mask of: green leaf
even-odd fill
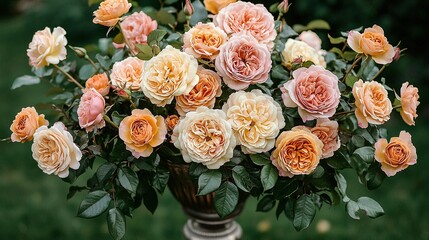
[[[149,35],[147,39],[147,43],[148,41],[149,45],[151,45],[156,44],[157,46],[159,42],[164,38],[167,33],[167,31],[166,30],[158,29],[153,31],[149,34]]]
[[[239,196],[238,188],[232,183],[228,181],[225,181],[219,188],[215,193],[214,202],[215,208],[220,217],[224,217],[232,213],[237,205]]]
[[[88,0],[88,6],[93,6],[91,5],[97,4],[103,1],[104,0]]]
[[[358,147],[363,147],[365,143],[365,139],[362,137],[357,135],[353,135],[351,139],[352,143],[357,147],[360,148]]]
[[[285,68],[281,66],[283,65],[277,65],[273,67],[271,71],[271,77],[276,79],[285,80],[289,78],[289,72],[284,69]]]
[[[136,190],[139,182],[137,174],[131,169],[127,167],[123,168],[120,168],[118,174],[118,178],[121,185],[123,187],[127,190],[133,193],[136,193]]]
[[[104,69],[109,69],[111,64],[111,61],[109,57],[98,54],[97,53],[95,57],[100,64]]]
[[[322,29],[329,30],[330,28],[330,27],[329,23],[323,20],[319,19],[315,20],[314,20],[307,24],[307,29]]]
[[[175,3],[179,1],[180,0],[165,0],[164,3],[168,5],[174,4]]]
[[[345,43],[347,39],[345,38],[340,36],[340,37],[333,38],[335,37],[333,37],[328,34],[328,38],[329,38],[331,44],[336,44]]]
[[[335,180],[336,178],[338,188],[340,192],[343,197],[346,196],[347,182],[343,175],[341,173],[337,172],[335,175]]]
[[[146,189],[145,187],[145,191],[143,194],[143,202],[146,208],[153,214],[155,211],[158,205],[158,197],[156,191],[151,187],[147,187]]]
[[[345,83],[346,81],[346,85],[352,88],[353,88],[354,84],[359,80],[358,77],[354,76],[350,74],[347,77]]]
[[[107,217],[107,223],[109,231],[110,234],[113,239],[118,240],[122,239],[124,237],[126,230],[126,221],[125,217],[120,210],[121,209],[115,208],[113,208],[109,210]]]
[[[368,189],[373,190],[377,188],[381,185],[383,181],[386,177],[386,174],[381,170],[378,162],[373,162],[375,163],[372,163],[367,172],[365,176],[365,180],[367,181],[367,185]]]
[[[268,190],[274,187],[275,184],[278,178],[278,171],[273,165],[269,164],[264,166],[261,171],[261,180],[263,187],[264,191]]]
[[[98,182],[101,183],[105,182],[106,180],[110,178],[115,171],[116,171],[117,167],[115,164],[106,162],[108,163],[101,164],[100,166],[97,170],[96,174]]]
[[[214,191],[218,189],[221,184],[222,176],[221,172],[217,170],[210,170],[201,174],[198,179],[198,190],[197,195],[205,195]]]
[[[167,11],[166,9],[162,9],[158,11],[156,15],[156,20],[160,23],[164,25],[174,25],[176,21],[175,16]]]
[[[351,218],[358,220],[361,218],[358,215],[359,207],[357,203],[355,201],[351,200],[346,203],[346,208],[347,212]]]
[[[167,185],[169,178],[169,171],[161,171],[159,170],[155,173],[153,181],[153,185],[156,190],[161,193],[164,192],[165,189]]]
[[[267,195],[260,199],[257,205],[257,207],[256,211],[263,212],[267,212],[274,208],[276,202],[273,196],[271,195]]]
[[[358,205],[360,209],[365,211],[367,216],[368,216],[371,218],[376,218],[380,216],[384,215],[384,211],[380,204],[374,200],[368,197],[360,197],[357,202],[357,206]]]
[[[194,10],[194,11],[190,19],[190,25],[193,26],[194,26],[200,22],[205,22],[205,21],[208,17],[208,13],[204,5],[198,0],[197,0],[192,3]]]
[[[25,75],[23,76],[21,76],[14,80],[13,85],[12,83],[11,89],[13,90],[25,85],[32,85],[39,84],[40,82],[40,78],[35,76]]]
[[[294,210],[296,199],[290,198],[286,198],[285,206],[284,211],[286,217],[291,221],[295,220],[294,219]]]
[[[86,187],[76,186],[70,186],[69,189],[69,191],[67,195],[67,199],[71,199],[76,193],[87,189]]]
[[[84,80],[86,80],[90,78],[95,74],[97,70],[90,64],[86,64],[81,67],[79,71],[79,79]]]
[[[125,51],[122,49],[119,50],[118,49],[114,55],[113,55],[111,60],[112,62],[113,63],[114,63],[123,59]]]
[[[275,199],[281,199],[286,198],[290,196],[298,190],[299,186],[299,182],[295,180],[284,178],[282,178],[278,180],[273,189],[273,192]]]
[[[374,160],[374,151],[375,151],[373,147],[368,146],[364,146],[364,147],[359,148],[354,151],[353,154],[359,156],[364,162],[368,163],[372,163]]]
[[[119,33],[113,38],[112,42],[118,44],[123,44],[125,41],[124,37],[121,31],[120,33]]]
[[[207,171],[208,171],[207,167],[203,165],[198,163],[192,162],[189,167],[189,174],[194,177],[198,177],[203,173]]]
[[[108,207],[111,200],[111,198],[108,192],[100,190],[95,191],[91,192],[81,201],[78,211],[78,216],[84,218],[92,218],[98,216],[104,212]]]
[[[114,111],[111,115],[112,121],[118,126],[119,126],[121,122],[126,116],[126,115],[119,114],[117,111]]]
[[[143,60],[148,60],[152,58],[153,56],[152,47],[148,46],[150,45],[136,44],[135,46],[139,51],[138,57]]]
[[[253,187],[254,187],[254,183],[252,182],[251,177],[244,166],[235,166],[232,170],[232,174],[235,184],[242,190],[246,192],[250,192]]]
[[[368,131],[367,129],[359,128],[355,131],[354,130],[354,135],[358,135],[362,137],[366,140],[372,145],[375,143],[375,139],[372,136]]]
[[[263,154],[250,154],[249,156],[253,163],[259,166],[264,166],[270,164],[271,162],[268,155]]]
[[[320,166],[317,166],[315,170],[311,173],[310,177],[315,178],[321,178],[324,174],[325,172],[323,167],[319,165]]]
[[[314,218],[314,217],[316,213],[316,205],[315,205],[311,196],[307,194],[303,194],[305,195],[300,196],[295,203],[294,210],[294,214],[293,225],[297,231],[299,231],[308,227]]]

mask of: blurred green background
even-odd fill
[[[286,18],[289,24],[305,24],[313,19],[320,18],[327,20],[332,28],[328,33],[338,37],[339,32],[376,23],[383,27],[390,42],[395,45],[401,40],[401,48],[408,48],[401,60],[392,64],[383,74],[387,79],[388,84],[398,91],[402,82],[408,81],[419,88],[421,98],[415,127],[405,126],[397,112],[393,113],[388,125],[390,136],[397,136],[402,128],[410,132],[418,154],[418,164],[413,166],[391,178],[386,179],[382,187],[374,191],[364,190],[353,173],[345,171],[349,184],[348,192],[351,197],[366,195],[378,200],[385,209],[386,215],[374,220],[363,217],[360,222],[349,218],[342,205],[331,207],[324,206],[308,229],[297,233],[283,215],[278,221],[273,213],[256,213],[256,200],[249,200],[239,220],[244,230],[244,239],[429,239],[429,172],[427,137],[429,133],[428,82],[429,78],[427,32],[429,21],[427,13],[429,1],[410,0],[406,1],[392,0],[356,0],[352,1],[330,0],[323,1],[301,0],[292,2],[292,7]],[[90,220],[75,217],[82,195],[77,195],[71,200],[65,200],[69,185],[56,177],[43,174],[31,156],[30,144],[10,144],[2,142],[0,146],[0,239],[109,239],[104,216]],[[47,84],[42,84],[11,91],[10,88],[15,77],[31,73],[26,54],[26,49],[34,32],[45,27],[65,27],[70,46],[95,43],[97,38],[104,36],[106,29],[92,24],[92,9],[88,8],[86,0],[1,0],[0,7],[0,86],[4,91],[0,94],[0,138],[10,137],[9,127],[16,113],[24,107],[47,101]],[[152,215],[143,208],[135,211],[133,219],[127,219],[127,239],[181,239],[181,230],[186,219],[179,205],[167,190],[160,202],[156,214]],[[39,113],[48,113],[48,109],[38,109]],[[319,32],[323,36],[328,32]]]

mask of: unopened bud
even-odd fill
[[[191,2],[189,1],[191,0],[186,0],[185,5],[184,11],[185,15],[190,16],[193,14],[194,10],[194,9]]]
[[[278,6],[278,10],[283,14],[288,12],[289,8],[290,4],[289,6],[288,0],[283,0]]]
[[[401,55],[401,49],[399,47],[395,47],[394,51],[395,49],[395,54],[393,58],[394,61],[398,61]]]
[[[79,47],[77,47],[69,46],[71,50],[72,49],[74,51],[79,58],[84,58],[87,56],[87,52],[86,49]]]

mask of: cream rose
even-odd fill
[[[50,123],[43,117],[46,117],[42,114],[39,115],[34,107],[26,107],[21,110],[16,116],[10,127],[11,132],[12,130],[11,139],[12,142],[22,142],[31,141],[36,130],[40,127],[45,125],[46,126]]]
[[[283,101],[286,107],[298,107],[298,112],[304,122],[308,120],[312,120],[318,118],[328,118],[333,116],[339,103],[340,98],[341,96],[338,85],[338,79],[334,74],[320,66],[313,65],[308,68],[300,68],[292,72],[293,78],[285,83],[281,88]]]
[[[356,108],[355,113],[358,121],[358,125],[362,128],[368,128],[368,123],[380,125],[384,123],[390,119],[390,115],[392,110],[392,106],[390,101],[386,90],[383,85],[375,81],[367,82],[363,82],[361,79],[354,84],[352,91],[355,101]]]
[[[212,60],[214,60],[219,53],[219,47],[224,44],[227,40],[227,36],[225,32],[221,29],[217,27],[212,23],[206,23],[204,24],[200,22],[195,26],[188,31],[184,33],[183,38],[184,45],[183,48],[184,52],[194,56],[194,57],[199,59],[202,58]]]
[[[318,51],[303,41],[296,40],[289,38],[286,43],[283,52],[282,50],[283,61],[282,63],[286,68],[291,69],[293,62],[299,59],[303,62],[310,61],[316,65],[319,65],[326,68],[326,63],[322,55],[318,53]]]
[[[236,142],[231,125],[226,119],[225,113],[220,110],[209,109],[206,107],[200,107],[194,112],[190,112],[186,114],[185,118],[181,119],[179,123],[173,130],[172,141],[175,147],[181,151],[184,161],[188,163],[193,162],[200,163],[211,169],[217,169],[230,160],[233,156],[233,151],[236,145]]]
[[[126,149],[130,151],[135,158],[143,157],[147,157],[151,155],[154,147],[159,146],[165,140],[167,132],[167,128],[165,124],[163,116],[155,116],[147,109],[134,109],[131,116],[125,117],[121,122],[119,126],[119,136],[124,142],[126,146]]]
[[[272,164],[278,169],[280,177],[281,176],[293,177],[295,175],[307,175],[312,173],[318,165],[322,155],[323,142],[317,138],[317,136],[313,134],[305,127],[295,127],[288,131],[282,132],[276,141],[274,150],[271,155]]]
[[[192,56],[170,46],[165,47],[158,55],[152,58],[146,63],[141,83],[141,88],[145,96],[155,105],[163,107],[167,104],[171,103],[175,96],[185,95],[189,93],[199,81],[199,78],[197,74],[198,64],[197,60]]]
[[[324,118],[318,118],[317,121],[316,126],[315,126],[309,130],[321,140],[323,144],[322,155],[322,159],[331,157],[333,156],[335,151],[339,149],[341,145],[340,140],[338,133],[338,122],[329,120],[330,119]]]
[[[250,92],[241,91],[231,94],[222,109],[226,114],[228,121],[230,122],[239,145],[241,145],[242,151],[246,154],[250,154],[266,152],[272,149],[275,143],[275,139],[278,135],[281,129],[285,126],[285,122],[280,105],[270,96],[263,94],[261,90],[253,90]]]
[[[381,169],[385,172],[387,176],[394,176],[396,173],[405,169],[410,165],[414,165],[417,161],[417,157],[416,150],[411,140],[411,135],[407,132],[401,130],[399,137],[392,137],[389,144],[385,138],[379,139],[375,144],[375,160],[381,163]]]
[[[47,27],[43,30],[37,31],[34,35],[31,41],[27,50],[27,56],[29,57],[29,61],[30,65],[36,68],[41,68],[50,64],[57,64],[62,60],[66,59],[67,52],[66,50],[67,40],[65,36],[67,32],[61,27],[57,27],[53,29],[52,34],[50,28]]]
[[[93,88],[88,88],[90,89],[86,89],[80,100],[80,102],[77,111],[78,118],[80,127],[85,129],[87,133],[96,129],[100,129],[105,126],[105,122],[103,118],[105,104],[105,100],[101,94],[97,92],[97,90]]]
[[[185,95],[181,95],[176,97],[176,108],[179,114],[183,116],[188,112],[196,110],[199,106],[205,106],[209,108],[213,108],[215,103],[216,97],[220,97],[222,93],[221,86],[221,80],[217,73],[208,69],[201,68],[198,69],[197,74],[199,77],[199,82],[189,93]]]
[[[258,44],[255,38],[244,33],[240,33],[232,36],[228,41],[228,42],[220,47],[220,52],[215,62],[215,69],[229,87],[235,90],[242,90],[247,88],[251,84],[264,83],[268,78],[269,72],[271,69],[271,55],[267,48],[262,44]]]
[[[128,12],[132,5],[130,2],[129,4],[127,0],[106,0],[102,2],[97,10],[93,12],[94,17],[93,22],[93,23],[98,24],[109,27],[112,27],[116,25],[122,15]]]
[[[107,75],[104,71],[104,73],[97,74],[93,76],[86,81],[85,86],[86,89],[93,88],[103,96],[104,96],[108,95],[110,88],[109,80]]]
[[[33,143],[31,148],[33,157],[38,163],[39,168],[46,174],[53,174],[57,175],[61,178],[66,178],[69,174],[69,168],[78,169],[80,165],[79,161],[81,160],[82,154],[80,150],[76,144],[74,144],[72,135],[67,130],[62,122],[56,122],[49,130],[47,126],[43,126],[37,129],[34,135]]]
[[[370,28],[366,28],[362,34],[357,31],[353,30],[349,32],[347,40],[348,45],[357,53],[363,53],[366,55],[370,55],[376,63],[383,64],[387,64],[392,62],[395,55],[395,50],[393,46],[388,43],[387,39],[384,35],[383,29],[377,25],[372,25],[374,26]]]
[[[408,82],[406,82],[402,84],[401,91],[401,108],[400,113],[402,118],[407,124],[411,126],[415,125],[414,119],[418,116],[417,113],[417,106],[421,103],[417,100],[419,99],[418,89],[412,85],[411,84],[410,86]]]
[[[145,63],[146,62],[136,57],[129,57],[121,61],[117,62],[113,65],[110,77],[113,87],[115,88],[134,91],[140,91],[140,85],[143,74]]]
[[[206,10],[214,14],[218,14],[220,10],[224,8],[230,4],[235,2],[238,0],[204,0],[204,3]]]

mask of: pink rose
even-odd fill
[[[314,32],[309,30],[310,31],[304,31],[299,34],[298,39],[306,43],[310,46],[316,50],[320,50],[322,42],[318,35]]]
[[[105,101],[103,97],[97,90],[93,88],[88,88],[90,89],[86,89],[80,100],[80,103],[77,112],[78,116],[79,124],[81,128],[85,128],[87,132],[93,131],[94,128],[99,129],[105,127],[105,122],[103,118],[104,109],[105,105]]]
[[[283,101],[286,107],[298,107],[298,112],[304,122],[308,120],[312,120],[318,118],[328,118],[333,116],[340,100],[340,92],[338,86],[338,79],[334,74],[320,66],[313,65],[308,68],[299,68],[292,73],[293,78],[284,84],[281,88]]]
[[[232,36],[228,41],[228,42],[220,47],[220,52],[215,62],[215,66],[218,73],[229,87],[235,90],[239,90],[246,89],[250,84],[263,83],[268,79],[269,72],[271,69],[271,62],[272,64],[270,53],[264,44],[260,44],[253,36],[240,33]]]
[[[317,121],[316,126],[310,129],[312,133],[318,137],[323,143],[322,155],[322,159],[324,158],[328,158],[333,156],[335,151],[339,149],[341,145],[340,140],[338,134],[338,122],[329,120],[330,119],[324,118],[318,118]]]
[[[414,118],[418,117],[417,112],[417,106],[421,103],[417,100],[419,99],[418,90],[417,88],[412,85],[409,85],[409,82],[404,82],[401,88],[401,109],[400,113],[403,120],[410,126],[415,125]]]

